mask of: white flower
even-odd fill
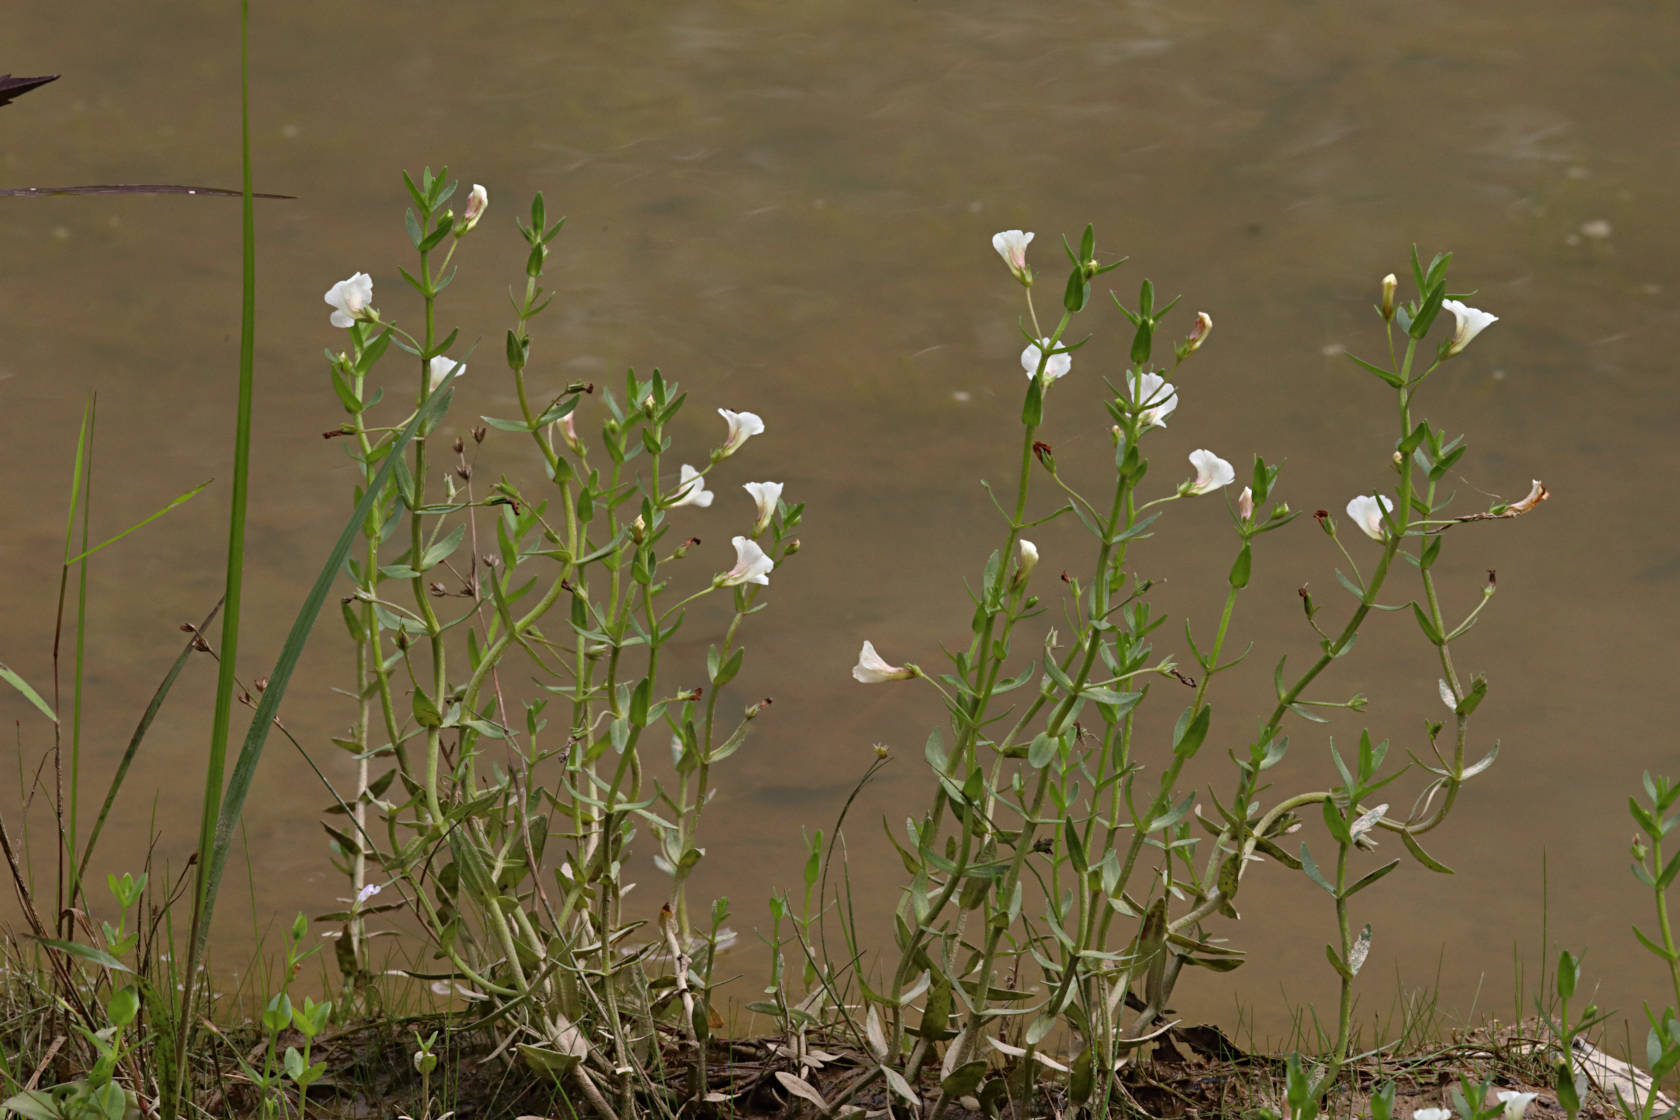
[[[1240,518],[1244,521],[1252,520],[1254,510],[1254,505],[1251,487],[1245,487],[1237,499],[1237,510]]]
[[[324,301],[335,309],[331,317],[331,324],[336,327],[348,328],[356,321],[372,301],[372,281],[369,274],[359,272],[344,280],[337,282],[324,294]]]
[[[463,363],[458,363],[453,359],[443,355],[437,355],[429,360],[429,389],[435,391],[452,372],[464,375],[466,367]]]
[[[784,483],[774,482],[750,482],[742,485],[756,503],[757,515],[753,530],[755,536],[767,529],[777,509],[784,487]]]
[[[1023,538],[1018,543],[1016,582],[1023,583],[1029,578],[1039,560],[1039,552],[1034,542]]]
[[[1443,1108],[1426,1108],[1422,1109],[1414,1109],[1412,1113],[1412,1120],[1453,1120],[1453,1114],[1450,1110]]]
[[[750,412],[736,412],[719,407],[718,412],[724,419],[727,425],[726,440],[718,454],[719,459],[732,454],[750,437],[764,432],[765,426],[762,420],[757,414]]]
[[[758,544],[744,536],[736,536],[731,539],[737,555],[736,565],[729,571],[716,578],[719,586],[733,586],[749,583],[767,585],[775,563],[763,551]]]
[[[1187,484],[1186,494],[1199,495],[1228,486],[1235,478],[1235,471],[1231,464],[1207,449],[1198,449],[1189,454],[1189,459],[1196,472],[1194,480]]]
[[[1037,374],[1041,355],[1053,348],[1050,339],[1046,338],[1030,344],[1022,351],[1021,364],[1028,377],[1033,377]],[[1071,355],[1065,352],[1061,352],[1051,353],[1045,365],[1045,379],[1047,384],[1054,381],[1067,374],[1071,367]]]
[[[358,892],[355,900],[358,907],[377,895],[383,890],[384,884],[369,883],[363,886]]]
[[[992,239],[992,245],[1003,259],[1017,279],[1024,283],[1028,282],[1029,274],[1025,258],[1028,247],[1035,235],[1031,232],[1024,232],[1018,229],[997,232]]]
[[[1526,1109],[1539,1095],[1535,1093],[1510,1090],[1499,1090],[1496,1095],[1498,1100],[1504,1104],[1503,1120],[1523,1120]]]
[[[462,233],[470,230],[475,226],[487,207],[488,201],[487,191],[485,187],[479,184],[474,184],[468,197],[463,216]]]
[[[581,443],[576,430],[575,413],[568,413],[550,426],[557,431],[565,446],[574,453],[581,452]]]
[[[1349,516],[1367,536],[1379,541],[1385,538],[1387,527],[1384,520],[1384,514],[1393,509],[1393,504],[1385,495],[1371,496],[1361,495],[1349,501],[1346,508]]]
[[[1176,408],[1178,401],[1175,388],[1154,372],[1143,372],[1134,378],[1128,377],[1132,390],[1134,403],[1142,407],[1141,417],[1147,427],[1165,427],[1165,418]]]
[[[914,671],[906,667],[893,666],[878,654],[871,642],[866,640],[862,645],[858,662],[852,669],[853,678],[861,683],[870,684],[911,678],[915,675]]]
[[[1498,320],[1496,316],[1468,306],[1459,301],[1448,299],[1442,301],[1441,308],[1453,314],[1455,321],[1454,331],[1446,352],[1449,357],[1460,352],[1484,329]]]
[[[1186,357],[1200,349],[1213,327],[1213,322],[1210,315],[1204,311],[1199,311],[1191,330],[1183,345],[1183,351]]]
[[[706,508],[712,504],[714,494],[705,488],[703,475],[690,464],[682,464],[680,468],[680,480],[676,492],[676,497],[668,501],[668,509],[691,505]]]

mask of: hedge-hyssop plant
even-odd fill
[[[1521,501],[1454,516],[1444,484],[1466,447],[1416,414],[1421,385],[1496,319],[1447,296],[1447,255],[1411,265],[1417,297],[1399,306],[1396,276],[1384,278],[1377,312],[1388,333],[1387,364],[1353,359],[1394,394],[1396,440],[1383,470],[1392,482],[1346,503],[1353,539],[1322,509],[1314,516],[1347,568],[1336,572],[1349,604],[1340,612],[1299,593],[1320,653],[1303,671],[1275,663],[1275,702],[1252,723],[1212,720],[1213,681],[1249,655],[1226,653],[1226,634],[1252,569],[1257,539],[1295,519],[1286,503],[1270,506],[1279,468],[1256,456],[1241,493],[1226,503],[1235,541],[1223,603],[1211,632],[1183,628],[1190,667],[1152,647],[1163,620],[1150,605],[1151,580],[1131,567],[1171,502],[1225,491],[1237,481],[1232,464],[1205,448],[1190,453],[1191,478],[1160,488],[1146,485],[1148,436],[1178,410],[1187,360],[1207,342],[1213,319],[1199,312],[1166,366],[1154,359],[1164,308],[1145,279],[1135,307],[1113,300],[1131,330],[1127,362],[1103,393],[1115,453],[1112,489],[1089,498],[1064,480],[1042,430],[1050,408],[1082,392],[1072,368],[1095,338],[1071,333],[1097,279],[1122,262],[1100,263],[1089,226],[1076,249],[1063,242],[1071,266],[1056,322],[1043,329],[1026,254],[1034,234],[1010,229],[992,241],[1025,294],[1022,429],[1013,494],[993,495],[1004,520],[1003,539],[973,587],[972,639],[941,673],[892,664],[865,640],[853,676],[866,685],[917,678],[935,688],[949,714],[949,733],[930,735],[925,752],[933,781],[927,810],[888,830],[908,877],[894,917],[895,959],[885,971],[845,968],[864,948],[848,922],[844,960],[815,960],[817,996],[783,1012],[791,1030],[818,1006],[844,1019],[880,1074],[856,1080],[823,1108],[837,1110],[874,1081],[936,1116],[962,1097],[991,1110],[1030,1095],[1035,1062],[1065,1074],[1071,1103],[1106,1112],[1110,1079],[1130,1051],[1167,1029],[1161,1015],[1184,965],[1227,971],[1242,960],[1224,936],[1238,916],[1234,903],[1250,865],[1266,858],[1302,871],[1331,898],[1336,934],[1325,955],[1341,981],[1336,1038],[1312,1091],[1322,1096],[1348,1056],[1353,984],[1371,944],[1372,928],[1355,917],[1356,896],[1397,867],[1398,858],[1370,867],[1364,854],[1391,835],[1430,870],[1446,871],[1419,841],[1448,817],[1463,783],[1491,765],[1496,751],[1470,762],[1468,725],[1488,686],[1456,666],[1451,645],[1474,625],[1495,587],[1492,573],[1469,612],[1449,619],[1433,574],[1447,530],[1464,522],[1520,516],[1547,496],[1538,481]],[[1429,722],[1407,768],[1390,766],[1388,746],[1362,733],[1352,751],[1324,741],[1338,780],[1328,788],[1279,796],[1264,776],[1288,750],[1291,719],[1323,725],[1325,709],[1364,709],[1364,697],[1322,697],[1319,678],[1347,653],[1372,610],[1409,610],[1439,658],[1439,691],[1449,717]],[[1021,624],[1048,612],[1033,583],[1040,552],[1026,534],[1035,526],[1071,514],[1091,537],[1083,576],[1063,575],[1059,622],[1032,657],[1019,653]],[[1229,785],[1196,790],[1183,780],[1184,767],[1212,742],[1233,762]],[[1168,741],[1140,731],[1138,711],[1150,699],[1180,706]],[[1410,768],[1423,778],[1409,812],[1392,812],[1386,788]],[[1419,574],[1412,599],[1383,597],[1397,558]],[[1324,841],[1286,842],[1310,814],[1323,820]],[[1453,328],[1433,349],[1424,342],[1443,309]],[[1033,502],[1034,482],[1051,489],[1051,503]],[[1051,1039],[1069,1062],[1044,1052]]]
[[[1073,1099],[1103,1111],[1116,1064],[1164,1028],[1161,1015],[1184,965],[1228,971],[1242,959],[1225,941],[1248,865],[1266,858],[1301,870],[1329,895],[1336,933],[1326,952],[1342,983],[1335,1048],[1316,1083],[1321,1094],[1347,1055],[1352,986],[1372,938],[1356,914],[1357,896],[1400,862],[1367,865],[1378,838],[1394,837],[1427,868],[1445,870],[1420,841],[1447,818],[1462,785],[1494,760],[1469,761],[1468,725],[1488,686],[1458,669],[1451,651],[1494,592],[1492,577],[1468,613],[1449,619],[1432,575],[1448,528],[1528,512],[1545,494],[1455,517],[1443,484],[1466,448],[1415,414],[1418,389],[1494,319],[1446,296],[1447,257],[1412,264],[1417,297],[1401,306],[1388,276],[1377,309],[1390,337],[1386,365],[1355,359],[1394,393],[1396,440],[1380,467],[1391,483],[1347,503],[1353,540],[1322,510],[1315,516],[1341,559],[1345,612],[1301,595],[1320,653],[1304,670],[1276,664],[1276,703],[1252,724],[1212,719],[1211,685],[1237,662],[1225,641],[1259,539],[1297,516],[1272,498],[1279,470],[1256,456],[1240,495],[1227,502],[1235,555],[1212,631],[1184,628],[1189,663],[1152,647],[1162,621],[1134,564],[1171,502],[1230,491],[1236,470],[1207,449],[1191,454],[1192,478],[1163,488],[1146,485],[1148,436],[1177,414],[1186,363],[1207,341],[1213,320],[1199,313],[1165,365],[1154,358],[1165,315],[1146,280],[1135,308],[1114,300],[1131,336],[1103,395],[1115,453],[1112,490],[1090,499],[1064,480],[1043,431],[1048,411],[1087,395],[1100,340],[1070,333],[1105,265],[1089,228],[1074,248],[1059,319],[1043,329],[1021,230],[993,239],[1026,297],[1022,431],[1013,493],[997,494],[1004,535],[973,588],[972,640],[943,673],[890,664],[866,641],[852,676],[864,683],[919,679],[936,689],[951,716],[948,734],[929,737],[930,805],[893,837],[908,878],[893,923],[896,952],[878,964],[848,919],[843,956],[817,953],[835,845],[813,842],[800,919],[786,896],[772,900],[776,982],[765,1004],[788,1032],[786,1087],[833,1112],[873,1082],[936,1116],[959,1098],[1020,1099],[1040,1065],[1066,1071]],[[702,514],[761,418],[719,407],[725,435],[702,466],[672,462],[672,426],[687,397],[657,371],[601,393],[598,429],[586,432],[576,407],[596,387],[544,377],[534,359],[530,324],[549,304],[542,273],[556,235],[539,194],[522,229],[530,250],[502,353],[520,408],[455,436],[425,424],[374,504],[349,565],[342,620],[357,650],[356,723],[338,743],[355,757],[359,778],[328,831],[351,890],[338,948],[349,1000],[372,991],[367,917],[403,903],[419,918],[437,963],[412,969],[496,1012],[509,1044],[606,1115],[626,1115],[706,1095],[713,964],[728,904],[696,910],[687,893],[717,766],[740,748],[762,704],[725,704],[719,694],[743,670],[742,632],[777,568],[796,553],[801,506],[783,501],[780,483],[731,479],[751,500]],[[438,320],[457,251],[489,203],[476,186],[458,216],[448,206],[456,185],[429,171],[408,183],[418,314],[408,325],[375,309],[371,277],[360,272],[326,293],[348,347],[327,357],[345,421],[334,431],[370,486],[408,417],[480,364]],[[1363,697],[1323,697],[1319,681],[1375,609],[1409,610],[1438,655],[1445,716],[1409,752],[1423,785],[1410,811],[1391,813],[1385,790],[1403,771],[1365,734],[1352,750],[1324,742],[1338,780],[1328,788],[1280,796],[1265,775],[1286,753],[1290,720],[1322,725],[1325,709],[1363,709]],[[1023,624],[1048,612],[1035,587],[1034,526],[1071,514],[1091,536],[1088,569],[1065,579],[1058,630],[1023,654]],[[830,1101],[805,1079],[810,1025],[852,1032],[874,1069]],[[664,654],[693,602],[722,595],[732,608],[707,654],[705,682],[670,680]],[[625,909],[626,865],[638,834],[669,881],[654,929],[643,924],[655,903]],[[477,449],[490,435],[528,445],[532,475],[476,478]],[[1224,787],[1189,789],[1183,768],[1209,744],[1221,745],[1234,766]],[[1150,699],[1182,706],[1169,741],[1155,742],[1136,715]],[[702,518],[731,520],[733,557],[686,534]],[[1389,586],[1397,558],[1420,577],[1409,603]],[[680,1041],[684,1076],[663,1067],[665,1034]],[[1455,328],[1433,349],[1424,342],[1443,309]],[[1317,815],[1324,840],[1285,840]],[[779,962],[797,944],[803,990]]]

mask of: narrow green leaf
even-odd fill
[[[56,724],[59,718],[54,711],[34,689],[16,672],[3,664],[0,664],[0,679],[11,685],[44,715]]]
[[[38,938],[39,943],[49,948],[57,950],[77,959],[110,970],[131,973],[132,969],[103,950],[95,947],[58,939]]]

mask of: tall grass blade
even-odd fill
[[[57,835],[56,912],[66,915],[65,896],[67,866],[74,863],[75,833],[75,790],[79,757],[80,700],[85,631],[86,565],[82,564],[79,586],[71,728],[71,793],[68,806],[70,817],[68,833],[65,820],[66,800],[63,781],[63,723],[55,719],[53,755],[55,816]],[[56,710],[63,711],[60,664],[66,598],[68,589],[75,528],[78,513],[82,513],[84,546],[88,532],[84,501],[90,488],[91,454],[95,400],[91,392],[86,400],[76,449],[67,515],[63,563],[57,600],[52,654],[53,674],[53,705]]]
[[[250,434],[254,371],[255,274],[249,91],[249,0],[240,0],[240,57],[242,198],[241,202],[242,266],[241,341],[234,463],[229,518],[221,653],[200,823],[189,952],[172,1058],[175,1064],[173,1083],[162,1092],[164,1120],[174,1120],[179,1114],[198,970],[208,933],[209,899],[215,890],[206,872],[222,802],[222,791],[234,688],[243,577],[244,542],[249,481]]]
[[[271,727],[314,624],[374,504],[380,499],[403,450],[423,424],[430,425],[446,408],[448,393],[434,393],[401,433],[345,525],[298,612],[258,702],[246,736],[223,795],[213,848],[204,875],[206,887],[201,899],[203,911],[200,939],[205,935],[233,837]]]
[[[139,529],[159,519],[171,511],[197,495],[211,485],[213,480],[208,480],[181,494],[147,517],[133,524],[102,542],[68,559],[67,564],[77,563],[113,544]]]

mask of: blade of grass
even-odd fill
[[[113,544],[139,529],[157,520],[200,493],[212,484],[213,480],[208,480],[178,496],[152,514],[102,542],[68,559],[66,563],[77,563]]]
[[[64,626],[64,613],[71,567],[69,561],[73,546],[76,518],[80,510],[89,459],[95,397],[90,393],[86,400],[75,454],[67,515],[63,563],[55,615],[55,626],[52,653],[54,710],[63,711],[62,682],[60,661]],[[56,914],[65,915],[66,864],[73,861],[73,853],[67,843],[65,828],[62,754],[63,750],[63,721],[55,720],[52,757],[54,773],[54,814],[57,833]],[[72,750],[74,754],[79,721],[73,717]],[[79,617],[77,649],[81,649],[81,622]],[[85,583],[82,597],[85,603]]]
[[[90,861],[107,818],[140,745],[174,684],[200,640],[199,634],[211,624],[223,605],[218,601],[194,632],[154,693],[135,729],[112,778],[94,825],[87,840],[73,879],[70,895],[73,904],[78,895]]]
[[[11,685],[45,715],[56,724],[59,718],[53,709],[21,676],[4,664],[0,664],[0,680]]]
[[[175,1077],[161,1095],[164,1120],[175,1120],[179,1117],[198,970],[207,936],[214,889],[207,868],[220,812],[234,687],[243,576],[244,543],[249,480],[250,431],[254,373],[255,277],[254,218],[250,131],[249,78],[249,0],[240,0],[240,82],[242,190],[241,215],[242,283],[240,360],[233,477],[231,488],[220,663],[202,805],[188,957],[179,1017],[174,1037]]]

